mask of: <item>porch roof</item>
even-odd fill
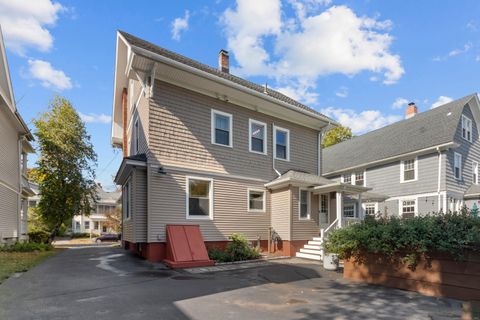
[[[283,174],[279,177],[263,185],[267,188],[272,189],[276,189],[291,185],[306,187],[310,187],[330,184],[335,181],[320,176],[299,171],[290,170]]]
[[[366,192],[371,190],[371,188],[344,183],[340,182],[332,182],[332,183],[325,185],[317,186],[313,188],[313,193],[318,193],[339,192],[343,192],[352,194],[356,194]]]

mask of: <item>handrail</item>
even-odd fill
[[[324,234],[328,233],[332,227],[333,228],[338,222],[339,218],[338,217],[324,230]]]

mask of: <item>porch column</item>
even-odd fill
[[[344,220],[343,213],[343,192],[339,191],[337,191],[336,194],[336,212],[338,220],[338,224],[339,228],[342,228],[344,223],[343,220]]]
[[[362,195],[360,192],[358,195],[358,214],[360,219],[363,220],[364,218],[364,213],[362,205]]]

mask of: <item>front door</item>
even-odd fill
[[[330,223],[329,214],[329,194],[320,194],[319,199],[319,224],[320,228],[324,228],[328,227]]]

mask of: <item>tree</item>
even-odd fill
[[[94,168],[97,158],[84,124],[70,102],[64,98],[56,96],[53,100],[48,111],[40,115],[34,122],[40,155],[37,164],[37,169],[39,178],[39,189],[41,196],[38,206],[38,212],[50,230],[50,242],[57,235],[63,223],[72,219],[74,215],[83,214],[89,215],[96,201],[96,195],[95,172]]]
[[[353,137],[351,129],[347,127],[339,126],[333,129],[329,130],[324,137],[322,143],[322,148],[325,148],[350,139]]]
[[[121,233],[122,231],[122,211],[121,207],[117,207],[113,210],[109,210],[106,214],[106,222],[105,220],[104,224],[106,227],[111,229],[117,233]]]

